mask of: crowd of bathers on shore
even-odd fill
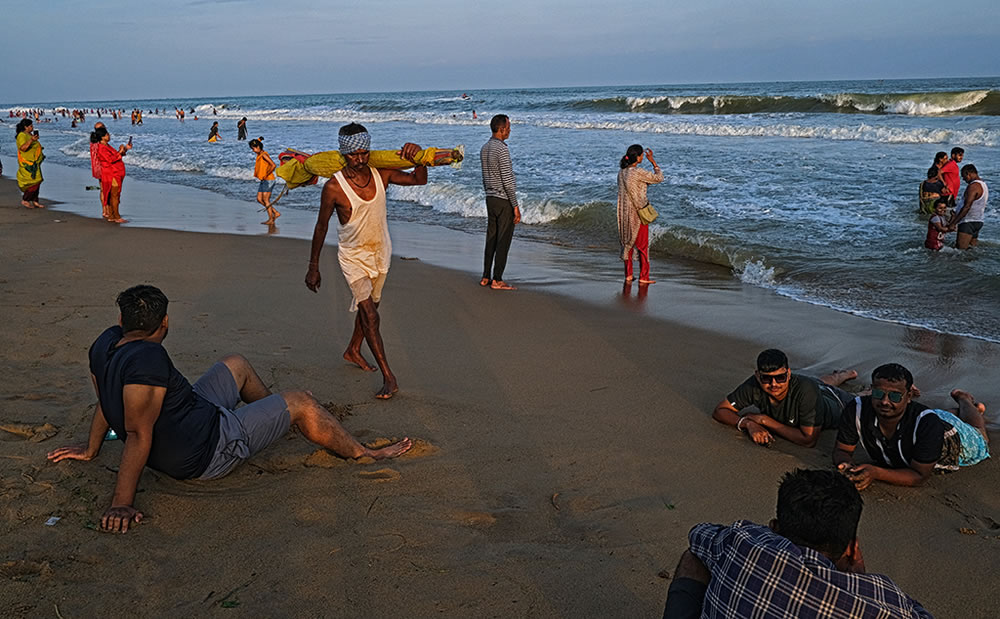
[[[855,370],[841,370],[816,378],[793,372],[785,353],[771,348],[759,354],[753,373],[718,403],[711,416],[765,447],[778,439],[813,448],[825,428],[837,431],[829,470],[788,472],[779,487],[776,518],[765,527],[742,519],[730,526],[703,524],[693,527],[668,592],[664,617],[740,616],[752,613],[759,616],[928,617],[929,613],[885,576],[867,573],[857,534],[862,507],[860,492],[876,482],[905,486],[923,485],[936,470],[953,471],[989,458],[984,406],[965,390],[953,389],[954,411],[924,406],[910,370],[893,362],[873,369],[870,387],[853,394],[842,387],[859,376]],[[177,479],[219,479],[297,427],[306,439],[345,458],[395,458],[412,448],[410,438],[375,448],[360,443],[306,390],[271,393],[247,358],[236,353],[223,357],[192,385],[176,370],[163,344],[169,330],[167,295],[152,285],[138,285],[118,294],[119,323],[104,330],[89,348],[89,370],[98,401],[86,444],[59,448],[47,453],[52,462],[95,459],[111,430],[125,443],[112,499],[101,518],[101,530],[125,533],[144,517],[135,502],[141,472],[146,465]],[[337,216],[338,263],[351,294],[354,329],[343,358],[367,371],[381,370],[383,384],[375,397],[389,399],[400,389],[386,359],[378,310],[390,264],[391,246],[387,222],[385,189],[389,185],[424,185],[429,178],[419,145],[407,141],[396,152],[414,171],[370,166],[370,134],[364,126],[353,122],[339,129],[338,144],[345,165],[324,184],[304,284],[315,293],[321,286],[320,259],[331,217]],[[490,120],[491,136],[480,151],[488,224],[481,287],[498,292],[515,289],[503,279],[507,251],[520,216],[509,150],[510,118],[500,113]],[[632,281],[631,258],[636,249],[640,257],[639,285],[649,285],[648,224],[655,216],[645,198],[645,186],[663,179],[652,152],[637,144],[628,147],[620,162],[618,216],[627,281]],[[110,148],[106,128],[96,127],[97,156],[103,176],[116,167],[131,145]],[[256,176],[273,176],[274,164],[255,139]],[[964,167],[967,200],[978,179]],[[121,187],[116,173],[109,176],[109,196]],[[364,342],[375,357],[375,367],[361,355]],[[972,204],[959,209],[959,225],[972,211]],[[859,444],[870,462],[854,461]],[[648,157],[653,173],[637,168]]]

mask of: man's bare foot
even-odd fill
[[[406,437],[403,439],[390,445],[377,449],[365,448],[365,452],[363,456],[371,457],[377,460],[392,458],[398,457],[411,449],[413,445],[411,439]]]
[[[33,202],[34,208],[44,208],[46,207],[42,204],[36,201]]]
[[[35,208],[32,204],[26,201],[22,200],[21,203],[23,207],[30,209]]]
[[[129,220],[122,218],[118,217],[120,218],[108,220],[114,223],[122,224],[124,223],[128,223]]]
[[[398,392],[398,386],[394,378],[386,381],[383,386],[374,396],[378,399],[386,400],[392,398],[394,394]]]
[[[491,283],[490,282],[489,278],[482,278],[479,285],[483,287],[487,286]]]
[[[377,368],[370,365],[359,351],[353,351],[349,350],[344,352],[343,358],[349,362],[357,365],[365,371],[374,372]]]
[[[490,286],[494,290],[516,290],[516,287],[506,283],[501,280],[494,280]]]
[[[838,369],[827,375],[822,377],[821,381],[829,385],[838,387],[845,382],[857,378],[858,374],[855,370],[845,369]]]
[[[650,280],[638,279],[639,283],[644,285],[655,284],[657,280]]]
[[[273,222],[273,219],[276,219],[281,216],[281,213],[275,209],[274,210],[275,214],[272,220]]]
[[[969,392],[958,389],[953,389],[950,394],[953,399],[958,403],[959,403],[964,399],[972,403],[981,414],[985,414],[986,408],[985,404],[976,402],[973,396]]]
[[[273,219],[269,219],[260,223],[263,225],[272,225],[274,224],[274,220]]]

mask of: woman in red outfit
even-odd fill
[[[618,194],[617,215],[619,235],[623,250],[621,257],[625,264],[625,282],[633,281],[633,249],[639,253],[640,268],[639,283],[644,285],[656,282],[650,279],[648,252],[648,226],[640,220],[638,213],[647,203],[647,185],[661,183],[664,177],[653,156],[652,149],[646,149],[645,154],[653,168],[653,173],[637,166],[643,159],[643,147],[636,143],[628,148],[625,156],[621,158],[618,179]]]
[[[99,127],[92,133],[92,138],[97,138],[96,156],[100,163],[101,177],[101,190],[106,193],[104,201],[107,206],[106,220],[115,223],[128,223],[118,212],[123,181],[126,174],[123,157],[132,147],[131,143],[120,145],[117,150],[109,145],[110,135],[105,127]]]

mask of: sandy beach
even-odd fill
[[[474,259],[465,273],[395,256],[382,307],[382,334],[401,392],[387,403],[372,399],[380,380],[341,360],[353,317],[333,246],[322,253],[323,287],[317,296],[303,286],[308,240],[119,227],[54,209],[21,209],[13,181],[0,182],[0,304],[3,308],[0,424],[0,615],[11,617],[177,616],[292,617],[659,617],[675,564],[694,523],[772,519],[779,476],[796,467],[828,467],[835,433],[827,431],[813,451],[781,441],[766,450],[710,419],[713,406],[750,373],[758,350],[774,345],[787,351],[794,367],[816,375],[848,365],[864,376],[882,362],[899,361],[911,367],[929,405],[946,406],[948,389],[961,386],[1000,411],[994,373],[1000,345],[865,319],[789,300],[759,289],[657,283],[643,307],[620,304],[618,280],[551,284],[539,275],[515,294],[498,294],[479,287]],[[136,283],[154,283],[170,297],[171,334],[164,343],[178,369],[193,380],[226,352],[246,354],[273,390],[308,388],[365,442],[410,436],[418,445],[402,458],[386,462],[347,462],[315,448],[295,432],[221,481],[178,482],[146,468],[136,501],[147,519],[125,536],[98,533],[94,526],[109,501],[121,452],[120,442],[107,442],[96,461],[48,464],[46,451],[85,440],[95,402],[85,357],[94,337],[117,320],[116,293]],[[869,571],[885,573],[938,617],[990,617],[1000,600],[991,576],[1000,568],[1000,470],[996,458],[915,489],[876,485],[866,490],[860,537]]]

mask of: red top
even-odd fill
[[[953,160],[949,160],[941,169],[941,176],[951,195],[957,198],[960,186],[961,179],[958,164]]]
[[[126,175],[125,167],[121,156],[118,150],[106,144],[98,143],[97,158],[100,164],[102,182],[110,183],[114,179],[121,181]]]
[[[934,225],[935,220],[944,225],[945,221],[941,216],[934,215],[928,223],[928,229],[925,241],[925,247],[935,251],[940,250],[943,246],[943,240],[944,234],[939,231]]]

